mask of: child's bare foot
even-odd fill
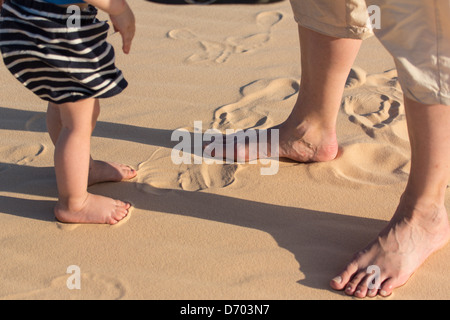
[[[70,206],[64,205],[59,200],[54,210],[57,220],[64,223],[77,223],[100,224],[107,224],[114,225],[123,219],[128,215],[131,205],[118,200],[92,194],[88,194],[84,202],[72,204]]]
[[[94,160],[91,159],[90,164],[88,185],[91,186],[98,183],[109,182],[117,182],[126,181],[132,179],[137,176],[137,171],[130,167],[125,165],[111,162],[107,162]]]
[[[432,253],[441,248],[447,243],[450,237],[450,229],[446,209],[442,207],[418,205],[403,197],[395,215],[389,224],[371,244],[356,255],[354,259],[341,274],[331,281],[330,286],[337,290],[345,290],[346,294],[362,298],[367,296],[373,297],[379,294],[386,297],[392,294],[393,290],[405,284],[411,276]],[[379,288],[370,286],[373,280],[373,276],[369,276],[367,269],[372,266],[378,267],[380,272],[378,282],[380,284]]]

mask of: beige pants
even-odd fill
[[[409,98],[424,104],[439,104],[450,105],[450,0],[291,0],[296,21],[302,26],[320,33],[339,38],[365,39],[375,34],[393,56],[398,70],[399,80],[405,95]],[[380,11],[371,11],[371,18],[378,18],[380,22],[369,19],[368,8],[373,5]]]

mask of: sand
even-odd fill
[[[61,224],[55,220],[52,210],[57,194],[53,165],[53,146],[46,132],[45,118],[46,104],[24,89],[2,65],[0,69],[1,102],[0,109],[0,257],[0,299],[354,299],[330,289],[328,283],[345,265],[355,252],[372,240],[391,217],[406,183],[410,157],[402,97],[393,60],[375,38],[365,41],[348,82],[338,120],[338,136],[343,152],[341,158],[329,163],[304,165],[280,160],[278,174],[261,176],[262,164],[174,164],[171,159],[172,148],[178,143],[170,140],[176,129],[193,130],[195,121],[201,121],[204,129],[225,129],[267,128],[284,120],[295,103],[301,76],[297,30],[288,0],[266,5],[213,5],[205,6],[171,5],[140,0],[129,3],[136,13],[138,31],[131,54],[126,56],[120,52],[121,37],[112,34],[110,41],[117,49],[117,62],[130,84],[123,94],[102,102],[102,113],[92,140],[92,154],[94,158],[130,164],[139,170],[139,176],[130,182],[101,184],[90,188],[91,192],[130,201],[135,205],[131,215],[117,226]],[[450,255],[448,246],[431,257],[404,287],[398,289],[389,299],[450,299],[450,281],[445,272]],[[81,289],[70,290],[67,285],[70,265],[79,267]]]

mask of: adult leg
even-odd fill
[[[375,296],[378,292],[383,296],[389,296],[394,289],[405,284],[411,276],[431,254],[445,245],[450,237],[450,230],[447,213],[444,202],[447,185],[450,175],[450,133],[448,129],[450,124],[450,106],[440,105],[424,105],[415,101],[405,98],[405,105],[412,153],[411,170],[408,183],[397,210],[390,223],[368,247],[356,255],[354,259],[341,274],[331,281],[331,286],[338,290],[344,289],[347,294],[360,297]],[[369,277],[366,271],[371,266],[377,266],[381,272],[379,280],[381,284],[380,288],[369,288]]]
[[[347,294],[363,297],[367,295],[373,296],[379,293],[384,296],[390,295],[394,289],[406,283],[410,277],[431,254],[446,244],[450,236],[448,219],[444,201],[445,192],[450,173],[449,165],[450,157],[450,136],[448,129],[450,122],[450,102],[448,84],[450,69],[446,62],[450,55],[450,24],[447,17],[450,12],[450,3],[446,1],[397,0],[370,0],[382,10],[382,25],[380,29],[375,29],[375,34],[394,58],[405,98],[405,107],[411,146],[411,170],[408,184],[397,209],[390,223],[366,249],[357,254],[354,259],[336,279],[331,281],[331,286],[336,289],[345,289]],[[381,285],[379,289],[368,289],[366,270],[371,265],[379,267]]]
[[[227,144],[230,139],[226,138],[226,142],[222,148],[220,144],[212,143],[208,150],[217,152],[223,149],[222,154],[214,156],[241,161],[248,161],[253,160],[257,157],[284,157],[300,162],[323,162],[335,159],[338,153],[338,144],[336,134],[336,122],[346,81],[363,40],[346,38],[335,38],[312,30],[299,25],[300,46],[302,74],[298,99],[288,119],[280,125],[268,129],[267,155],[250,153],[251,146],[243,140],[234,145],[234,154],[229,156]],[[279,141],[272,141],[272,130],[278,130]],[[277,150],[278,154],[274,155],[269,152]],[[277,144],[275,149],[272,144]]]
[[[280,157],[286,157],[301,162],[329,161],[334,159],[338,152],[338,145],[336,135],[336,122],[346,81],[361,45],[362,41],[354,39],[336,38],[321,34],[312,30],[299,26],[302,74],[299,96],[291,114],[285,122],[276,128],[280,130]]]

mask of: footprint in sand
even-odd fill
[[[197,154],[190,155],[190,163],[177,165],[172,160],[172,150],[160,148],[148,160],[140,164],[137,187],[142,191],[156,195],[173,190],[197,191],[212,188],[221,188],[231,185],[235,180],[236,174],[240,167],[240,164],[215,163],[209,164]],[[265,127],[272,125],[272,121],[268,111],[263,110],[266,106],[269,111],[273,106],[274,102],[285,100],[296,94],[299,89],[298,81],[282,78],[280,79],[255,81],[241,88],[241,98],[238,102],[218,108],[214,113],[214,117],[210,128],[225,133],[226,129],[243,130]],[[184,128],[187,132],[196,133],[195,128]]]
[[[348,185],[349,181],[357,186],[364,185],[387,185],[400,183],[404,183],[408,178],[410,167],[410,161],[409,157],[396,147],[391,145],[374,143],[356,143],[342,146],[341,155],[335,160],[328,163],[323,163],[311,164],[307,169],[313,178],[321,182],[325,181],[332,183]]]
[[[64,300],[118,300],[124,297],[126,293],[126,289],[122,282],[117,279],[111,277],[95,274],[82,272],[80,280],[81,285],[81,289],[70,290],[67,286],[67,281],[71,274],[69,274],[58,277],[52,280],[46,288],[39,289],[28,292],[9,295],[0,298],[3,300],[45,300],[57,298]]]
[[[349,120],[354,123],[359,125],[368,136],[375,138],[377,130],[386,129],[395,122],[404,120],[404,112],[402,104],[398,101],[392,99],[385,95],[380,96],[375,94],[369,95],[362,94],[360,95],[346,97],[343,104],[345,112],[349,116]]]
[[[137,184],[138,189],[144,192],[157,195],[174,190],[197,191],[212,188],[222,188],[232,184],[235,180],[235,175],[238,169],[238,165],[234,164],[208,164],[204,162],[199,164],[195,164],[194,159],[198,155],[191,155],[191,164],[182,164],[178,165],[174,164],[171,158],[171,151],[164,149],[159,149],[146,161],[139,165],[139,172]]]
[[[348,90],[359,88],[362,86],[369,87],[378,88],[382,87],[386,94],[391,92],[395,92],[401,96],[401,90],[400,85],[398,81],[398,75],[396,69],[386,70],[388,71],[378,74],[369,74],[363,69],[356,66],[351,69],[346,82],[345,89]]]
[[[349,120],[359,126],[370,139],[367,143],[350,141],[341,143],[341,153],[337,159],[329,163],[311,165],[308,169],[312,176],[321,181],[348,182],[371,185],[384,185],[405,182],[408,176],[410,164],[408,136],[404,109],[401,98],[402,94],[398,83],[396,69],[381,74],[367,75],[365,71],[359,68],[353,68],[348,78],[342,108]]]
[[[345,88],[348,89],[352,89],[357,88],[362,85],[366,83],[367,75],[367,73],[362,69],[358,67],[353,67],[350,72],[346,82]]]
[[[366,75],[362,69],[353,68],[347,81],[346,91],[346,95],[343,100],[343,110],[347,115],[350,121],[360,126],[363,131],[372,139],[388,142],[400,146],[404,148],[408,148],[408,134],[406,125],[406,121],[401,91],[397,79],[395,69],[381,74],[370,75]],[[351,90],[357,88],[359,89],[354,92]]]
[[[270,80],[257,80],[245,86],[241,89],[241,98],[238,102],[218,108],[214,113],[212,128],[223,132],[227,129],[242,130],[261,127],[269,127],[274,124],[269,115],[269,110],[273,108],[273,102],[286,100],[297,93],[299,89],[299,85],[297,81],[285,78]]]
[[[194,41],[198,43],[202,51],[187,58],[187,63],[195,63],[204,61],[218,63],[225,63],[232,55],[244,53],[253,51],[263,46],[270,41],[272,34],[272,27],[282,20],[283,16],[280,12],[262,12],[256,18],[256,24],[259,29],[257,33],[252,34],[241,37],[230,37],[221,42],[204,39],[199,38],[195,33],[188,29],[177,29],[173,30],[168,33],[169,38],[177,40]]]
[[[43,155],[46,150],[45,146],[41,144],[24,144],[16,146],[6,146],[0,147],[0,161],[6,164],[10,164],[25,165],[29,164],[35,160],[39,157]],[[3,167],[5,171],[7,166],[7,165]]]
[[[8,146],[0,147],[0,174],[7,171],[12,168],[11,164],[20,165],[27,165],[31,163],[39,157],[43,155],[46,150],[45,146],[41,144],[24,144],[17,146]]]

